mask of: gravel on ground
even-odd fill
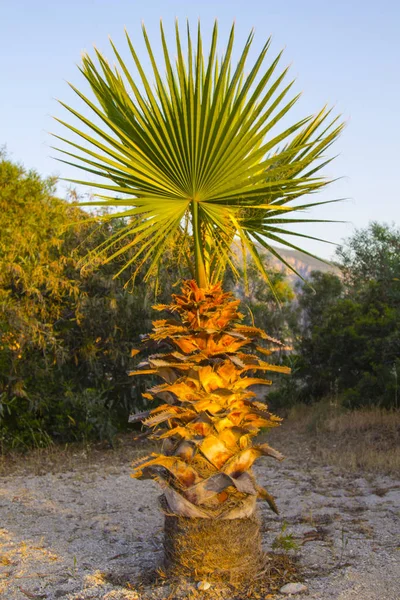
[[[6,600],[46,599],[83,600],[120,600],[192,598],[232,598],[232,593],[213,584],[209,587],[192,585],[174,587],[157,572],[162,556],[163,519],[158,506],[159,489],[153,481],[138,481],[130,478],[130,456],[121,461],[112,460],[113,450],[103,452],[100,460],[82,460],[82,465],[70,469],[59,467],[36,474],[27,468],[24,472],[13,472],[2,477],[0,493],[0,597]],[[400,600],[400,553],[399,524],[400,490],[399,482],[388,476],[339,471],[334,465],[323,465],[315,459],[306,441],[284,427],[274,434],[273,444],[288,457],[283,463],[271,463],[268,458],[260,460],[255,470],[260,482],[276,497],[281,513],[277,516],[261,503],[264,547],[267,552],[273,545],[298,558],[307,591],[298,596],[305,600]],[[281,599],[289,596],[279,593],[260,597]]]

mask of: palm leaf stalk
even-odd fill
[[[277,511],[274,498],[257,484],[251,468],[256,458],[269,455],[279,460],[283,457],[266,444],[251,442],[260,429],[280,424],[248,387],[271,382],[257,377],[258,371],[289,371],[265,360],[280,344],[258,329],[242,325],[237,300],[223,292],[220,281],[227,266],[236,274],[236,249],[250,256],[268,283],[260,249],[269,251],[291,269],[274,245],[278,243],[300,250],[284,236],[316,239],[286,228],[296,224],[319,220],[297,217],[297,213],[327,202],[302,199],[331,183],[319,173],[331,159],[324,155],[343,127],[327,108],[277,131],[300,96],[290,95],[293,81],[285,82],[288,69],[280,69],[281,53],[264,65],[271,49],[268,39],[247,75],[245,69],[254,35],[251,31],[235,67],[232,63],[234,26],[221,59],[217,54],[218,31],[215,23],[206,59],[199,24],[195,44],[188,25],[185,43],[176,23],[176,60],[172,61],[162,24],[160,28],[164,67],[159,69],[144,26],[143,35],[153,73],[149,80],[130,38],[126,33],[133,72],[111,41],[117,65],[112,67],[99,51],[95,50],[97,64],[85,53],[80,69],[95,96],[94,102],[71,85],[85,105],[95,114],[95,121],[61,103],[86,129],[58,120],[72,133],[71,140],[57,135],[62,142],[63,161],[78,167],[91,177],[73,181],[99,190],[91,205],[125,209],[105,215],[104,220],[123,216],[127,223],[86,260],[123,261],[119,272],[132,268],[132,281],[143,270],[145,282],[158,274],[165,247],[176,248],[194,268],[195,280],[184,282],[181,294],[174,294],[171,305],[155,307],[170,312],[171,317],[154,321],[148,341],[169,349],[151,356],[131,374],[154,373],[164,381],[147,392],[147,399],[161,398],[162,405],[133,417],[147,425],[149,437],[163,441],[162,450],[135,463],[133,477],[155,479],[162,486],[166,525],[165,554],[170,568],[190,575],[239,573],[246,578],[252,577],[260,567],[261,548],[258,522],[254,515],[257,496]],[[245,529],[235,529],[239,521]],[[257,346],[257,337],[265,342]]]

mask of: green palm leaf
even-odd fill
[[[320,176],[319,171],[330,161],[323,157],[344,126],[325,108],[316,115],[301,120],[277,133],[276,129],[299,98],[290,96],[292,82],[284,83],[288,69],[279,71],[281,53],[265,66],[271,40],[266,42],[249,73],[245,74],[246,61],[253,39],[253,32],[249,35],[236,66],[232,65],[234,26],[222,59],[218,59],[216,50],[218,34],[215,22],[207,61],[204,57],[199,23],[195,45],[187,25],[185,58],[181,34],[176,23],[176,61],[172,62],[162,25],[160,25],[164,65],[162,71],[157,65],[145,28],[143,34],[153,72],[151,80],[147,77],[128,34],[127,41],[134,69],[127,65],[111,41],[118,67],[112,68],[102,54],[96,50],[97,65],[88,55],[83,56],[81,71],[88,82],[95,97],[93,102],[71,84],[72,88],[97,118],[93,121],[69,106],[61,103],[83,126],[85,130],[58,119],[74,136],[73,140],[55,136],[70,148],[58,148],[66,157],[64,161],[94,175],[97,179],[69,180],[97,188],[99,193],[90,205],[111,207],[124,206],[126,211],[105,215],[105,219],[123,216],[128,218],[126,226],[97,250],[104,261],[110,261],[131,251],[121,270],[134,266],[133,277],[144,267],[147,278],[157,271],[166,243],[170,246],[181,244],[183,233],[190,233],[193,247],[185,249],[189,263],[194,260],[197,282],[203,286],[220,278],[227,264],[235,271],[233,256],[236,240],[244,252],[250,253],[261,272],[267,277],[259,251],[263,247],[287,264],[270,242],[278,242],[297,248],[282,235],[302,235],[286,231],[282,226],[306,221],[292,214],[323,203],[319,202],[297,203],[302,197],[320,190],[330,182]]]

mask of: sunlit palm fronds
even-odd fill
[[[146,264],[147,278],[156,271],[166,245],[181,244],[185,225],[192,241],[188,259],[194,259],[197,282],[202,286],[219,280],[226,265],[235,266],[232,258],[236,241],[243,251],[250,254],[258,267],[266,276],[259,250],[261,245],[284,262],[283,258],[271,244],[278,242],[297,249],[286,237],[285,225],[314,221],[291,214],[324,203],[301,199],[330,183],[318,173],[330,161],[323,156],[343,128],[326,108],[276,132],[299,97],[290,95],[293,82],[285,83],[287,70],[279,68],[281,53],[266,64],[271,40],[266,42],[254,64],[246,75],[245,66],[253,39],[251,32],[236,65],[231,64],[235,32],[233,26],[222,59],[217,56],[217,23],[215,23],[207,58],[204,57],[200,23],[194,44],[188,25],[185,52],[179,28],[176,24],[176,60],[172,60],[162,25],[160,26],[164,63],[162,70],[157,64],[145,28],[143,34],[153,72],[151,80],[146,74],[130,38],[126,35],[133,66],[127,65],[111,41],[118,66],[112,67],[99,51],[95,50],[97,63],[84,54],[81,70],[96,97],[93,101],[70,85],[95,116],[94,121],[61,102],[65,108],[85,126],[84,130],[60,120],[73,134],[72,139],[55,136],[70,145],[70,151],[62,148],[67,163],[77,166],[96,178],[73,181],[99,189],[99,194],[91,204],[109,207],[125,207],[124,211],[111,213],[107,218],[128,217],[126,227],[97,251],[107,262],[130,251],[122,269],[133,266],[133,278]],[[291,231],[291,235],[306,237]]]

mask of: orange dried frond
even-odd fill
[[[149,374],[153,374],[157,373],[157,369],[140,369],[142,370],[137,370],[128,372],[128,376],[140,375]]]
[[[196,471],[181,459],[172,456],[156,455],[156,457],[141,464],[138,468],[142,474],[144,468],[148,469],[152,467],[163,467],[177,479],[181,485],[188,487],[198,482],[200,479]],[[135,475],[140,477],[142,475]]]
[[[215,415],[220,412],[225,408],[220,401],[216,401],[211,398],[207,396],[206,398],[198,400],[195,405],[198,411],[206,411],[212,415]]]
[[[290,368],[265,362],[256,354],[248,353],[243,349],[261,338],[274,347],[265,348],[256,345],[257,351],[267,357],[283,345],[258,328],[240,324],[244,316],[238,311],[240,302],[230,293],[224,293],[220,283],[202,290],[193,280],[183,284],[181,293],[173,295],[171,305],[155,305],[155,310],[167,310],[177,318],[154,320],[152,332],[146,340],[161,341],[169,347],[166,352],[150,355],[132,374],[156,374],[164,379],[165,383],[154,386],[143,395],[145,399],[161,398],[162,405],[144,413],[142,423],[152,429],[150,439],[163,440],[163,454],[152,456],[134,466],[136,477],[150,477],[162,484],[168,502],[170,497],[173,507],[177,496],[186,508],[200,503],[206,512],[214,510],[219,501],[234,507],[239,498],[257,494],[254,477],[247,472],[259,456],[272,456],[280,460],[282,456],[266,444],[252,446],[252,440],[262,428],[278,426],[281,419],[269,413],[266,405],[256,400],[256,394],[247,388],[256,385],[271,385],[271,381],[256,377],[248,377],[247,372],[259,370],[289,373]],[[273,506],[267,492],[259,492],[265,498]]]
[[[257,491],[258,493],[258,497],[259,497],[263,500],[265,500],[273,511],[274,512],[279,516],[279,512],[274,498],[266,489],[259,486],[256,486]]]
[[[203,441],[199,447],[201,452],[217,469],[221,469],[222,466],[234,455],[234,451],[227,448],[225,444],[217,437],[214,435],[208,435]]]
[[[152,321],[152,324],[154,329],[158,329],[165,326],[167,324],[168,320],[166,319],[160,319],[158,320]]]
[[[271,349],[267,349],[260,346],[256,346],[256,350],[261,353],[265,355],[269,356],[271,355],[273,351]]]
[[[196,393],[196,386],[192,384],[192,385],[187,381],[180,381],[170,385],[166,384],[162,386],[162,391],[167,391],[176,395],[178,399],[183,400],[190,400]]]
[[[269,380],[266,380],[258,378],[253,378],[247,377],[242,379],[241,379],[234,384],[234,389],[245,389],[250,386],[255,385],[271,385],[273,381]]]
[[[169,305],[163,304],[156,304],[158,305],[153,305],[152,308],[157,311],[169,310],[168,309],[170,308]]]
[[[267,335],[262,329],[255,327],[242,325],[240,324],[234,324],[234,330],[242,334],[249,336],[263,339],[278,345],[284,345],[280,341]]]
[[[241,451],[225,464],[223,471],[229,475],[236,476],[249,470],[256,459],[261,455],[261,451],[255,447],[251,447]]]
[[[199,349],[197,342],[190,337],[179,337],[181,338],[173,339],[173,341],[180,350],[186,354],[189,354]]]
[[[173,427],[172,429],[162,432],[161,430],[157,431],[157,435],[158,439],[166,439],[171,437],[178,436],[181,438],[186,439],[190,439],[193,437],[191,432],[187,428],[187,426],[183,426],[179,425],[181,426]]]
[[[173,362],[169,362],[159,359],[154,359],[151,357],[149,357],[149,362],[150,366],[157,369],[165,367],[170,368],[175,368],[181,370],[187,370],[196,365],[193,363]]]
[[[221,432],[225,429],[230,429],[234,427],[235,423],[228,417],[224,417],[220,419],[216,419],[214,423],[214,428],[215,428],[217,432]]]
[[[242,429],[238,428],[227,428],[223,430],[218,434],[218,439],[224,443],[226,447],[237,450],[238,448],[238,444],[239,440],[242,436]]]
[[[261,361],[257,364],[249,364],[245,366],[244,371],[253,370],[257,370],[272,371],[281,373],[290,374],[291,373],[291,369],[287,366],[283,366],[267,363]]]
[[[199,366],[198,373],[199,380],[204,390],[209,393],[219,388],[224,387],[224,379],[209,365],[203,367]]]

